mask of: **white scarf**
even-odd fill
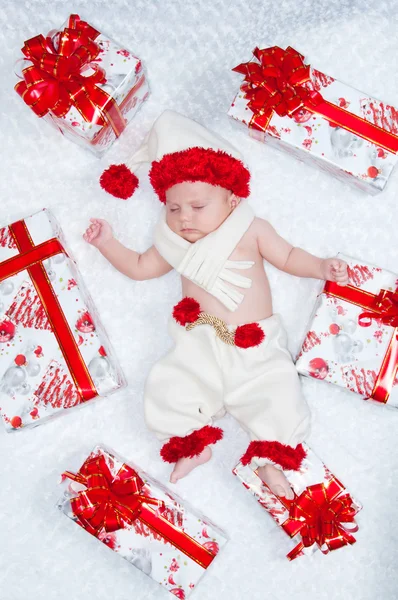
[[[166,208],[164,207],[154,233],[154,244],[161,256],[182,275],[210,293],[226,306],[231,311],[235,311],[245,296],[233,288],[230,284],[243,288],[250,288],[252,283],[251,279],[230,271],[230,269],[248,269],[255,263],[251,261],[229,261],[229,257],[244,234],[248,229],[254,219],[254,214],[247,201],[241,201],[223,223],[214,231],[193,243],[186,240],[171,230],[166,222]]]

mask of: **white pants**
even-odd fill
[[[176,345],[161,359],[153,367],[146,382],[144,402],[146,424],[161,441],[175,436],[182,437],[211,423],[228,411],[250,435],[251,440],[274,441],[294,447],[303,441],[309,432],[309,410],[301,391],[300,381],[287,346],[287,337],[279,316],[275,314],[257,323],[266,336],[259,346],[244,348],[228,345],[216,336],[214,329],[209,325],[199,325],[188,331],[171,317],[169,321],[169,332]],[[237,326],[228,326],[232,332]]]

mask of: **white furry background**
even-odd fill
[[[61,224],[130,384],[128,389],[34,429],[8,434],[0,430],[0,599],[5,600],[136,600],[168,598],[164,590],[55,510],[58,476],[64,469],[77,467],[97,442],[103,442],[166,483],[171,468],[159,459],[159,442],[144,428],[142,400],[143,384],[152,364],[169,348],[165,321],[180,295],[180,282],[174,272],[156,281],[132,282],[114,270],[95,249],[85,243],[81,237],[91,215],[109,219],[119,240],[141,252],[149,246],[160,205],[147,183],[145,169],[140,173],[142,184],[134,199],[121,201],[104,194],[97,183],[100,173],[110,162],[122,162],[138,147],[146,131],[164,108],[174,108],[212,128],[240,147],[252,172],[252,205],[259,216],[266,218],[291,242],[325,258],[340,251],[398,272],[396,227],[398,171],[393,175],[385,191],[376,197],[368,196],[317,170],[253,141],[225,115],[242,78],[230,69],[249,58],[254,46],[291,45],[304,54],[315,67],[398,107],[397,47],[397,1],[343,0],[198,0],[134,0],[75,2],[36,0],[0,2],[1,129],[1,226],[47,206]],[[358,518],[357,544],[323,557],[321,553],[289,563],[284,555],[290,548],[287,538],[230,472],[249,442],[246,435],[230,417],[223,418],[224,440],[215,446],[213,460],[176,485],[176,491],[225,529],[232,538],[193,594],[195,600],[226,599],[373,600],[398,598],[398,469],[397,446],[398,412],[368,403],[342,390],[315,380],[303,380],[304,391],[312,410],[313,426],[309,444],[365,507]],[[14,93],[14,62],[25,39],[60,26],[73,11],[138,54],[144,62],[151,87],[151,97],[117,143],[101,161],[75,145],[37,118]],[[266,265],[273,292],[275,311],[280,312],[289,333],[291,352],[296,354],[312,308],[317,281],[293,278]]]

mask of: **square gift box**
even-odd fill
[[[79,406],[98,396],[105,396],[125,386],[125,380],[99,318],[92,300],[87,291],[75,264],[66,250],[62,231],[50,212],[46,209],[0,229],[0,414],[8,431],[41,424],[45,420],[61,414],[68,408]]]
[[[22,49],[24,56],[20,82],[16,84],[15,89],[37,116],[42,117],[71,140],[92,150],[97,156],[101,156],[121,134],[149,94],[149,89],[141,61],[133,54],[83,20],[78,15],[72,14],[60,30],[49,32],[46,37],[38,35],[26,41]]]
[[[397,369],[398,365],[398,295],[397,291],[398,275],[365,262],[339,253],[339,257],[348,263],[349,285],[341,286],[329,281],[325,282],[318,296],[296,364],[298,373],[335,384],[382,404],[392,407],[398,407]]]
[[[353,535],[359,529],[354,518],[362,506],[352,498],[343,485],[329,470],[311,449],[307,445],[303,444],[306,455],[298,471],[283,470],[295,494],[293,501],[275,495],[250,466],[238,463],[233,472],[263,507],[292,540],[295,545],[287,555],[288,559],[292,560],[299,556],[313,554],[318,548],[325,554],[356,541]]]
[[[315,165],[371,194],[375,194],[383,190],[397,161],[398,143],[398,110],[392,106],[337,80],[329,75],[304,64],[304,56],[289,46],[285,51],[277,46],[260,50],[256,48],[253,52],[255,58],[232,69],[246,76],[228,112],[229,116],[245,125],[252,137],[292,154],[298,159]]]
[[[131,462],[127,463],[112,451],[100,445],[95,447],[76,474],[65,472],[62,477],[63,494],[58,503],[58,508],[92,535],[153,579],[178,598],[183,599],[187,598],[213,561],[221,548],[227,541],[226,534],[206,517],[154,479],[150,477]]]

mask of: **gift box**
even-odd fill
[[[0,229],[0,414],[8,431],[38,425],[72,407],[79,406],[98,396],[105,396],[127,385],[90,296],[85,288],[75,263],[67,252],[63,235],[59,225],[49,211],[45,209],[24,219]]]
[[[291,47],[284,50],[278,47],[262,49],[255,48],[253,61],[236,66],[233,70],[245,75],[245,79],[228,112],[229,116],[245,125],[252,137],[286,151],[302,161],[311,163],[371,194],[375,194],[383,190],[397,161],[398,141],[398,110],[389,104],[380,101],[304,63],[304,57]]]
[[[42,117],[58,129],[68,138],[92,150],[97,156],[101,156],[120,135],[148,96],[148,86],[141,61],[132,53],[115,42],[105,34],[95,29],[77,15],[71,15],[60,31],[50,31],[46,37],[39,35],[25,41],[22,51],[25,57],[19,81],[14,88],[37,116]]]
[[[101,445],[95,447],[76,474],[67,471],[62,477],[63,494],[57,506],[70,518],[114,551],[153,579],[178,598],[183,599],[188,597],[227,540],[226,534],[206,517],[130,462],[126,462],[112,451]]]
[[[398,365],[398,295],[397,291],[398,275],[391,272],[342,254],[337,255],[348,263],[349,285],[341,286],[329,281],[322,283],[322,289],[317,297],[304,340],[295,365],[299,373],[338,385],[378,403],[393,407],[398,407],[397,369]]]
[[[286,555],[291,560],[303,555],[310,555],[319,549],[325,554],[344,546],[353,544],[356,540],[352,534],[359,530],[354,518],[362,506],[352,498],[343,485],[329,470],[311,449],[307,445],[303,444],[306,455],[298,471],[283,470],[294,492],[294,498],[291,500],[275,495],[266,484],[262,482],[256,470],[247,465],[238,464],[233,471],[242,483],[253,495],[291,539],[294,545],[293,549]]]

